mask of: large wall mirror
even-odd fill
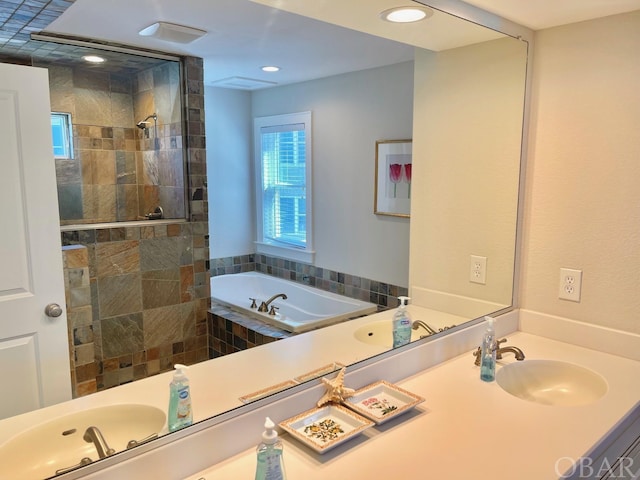
[[[406,287],[417,305],[446,312],[468,321],[513,306],[522,136],[528,44],[522,40],[435,9],[427,23],[402,27],[379,22],[378,12],[397,5],[385,0],[298,2],[294,0],[235,0],[236,4],[267,10],[275,26],[279,15],[328,23],[328,29],[343,28],[361,31],[359,41],[390,42],[404,56],[374,70],[345,73],[329,78],[247,91],[214,87],[216,99],[242,95],[248,118],[315,109],[318,113],[314,118],[316,157],[326,161],[316,169],[316,181],[317,235],[317,261],[320,267]],[[412,138],[413,148],[413,170],[410,218],[380,217],[373,212],[375,141]],[[211,222],[211,258],[253,253],[248,246],[246,251],[233,251],[215,238],[227,234],[234,245],[253,243],[251,228],[238,215],[230,215],[224,223]],[[358,99],[349,92],[329,96],[329,89],[352,84],[368,85],[371,90]],[[475,281],[473,267],[476,258],[483,259],[485,271],[482,281]],[[207,110],[207,129],[226,114]],[[341,121],[350,121],[349,141],[343,141],[334,129],[346,130]],[[378,73],[396,83],[362,83]],[[330,5],[346,3],[349,9],[338,18]],[[381,99],[379,112],[373,111],[367,95]],[[215,176],[209,177],[209,203],[214,201]],[[207,18],[217,18],[215,3],[207,7]],[[246,392],[261,389],[265,384],[244,384]],[[250,199],[237,202],[249,213],[253,207]],[[343,119],[322,118],[325,112],[344,114]],[[224,358],[211,360],[231,369],[232,361]],[[207,132],[208,156],[212,149],[226,147],[218,142],[214,148]],[[230,230],[235,224],[247,231],[238,237]],[[210,417],[224,412],[226,408],[211,407]],[[369,110],[357,113],[358,102],[369,104]],[[244,176],[239,180],[250,190],[252,181]],[[234,371],[228,378],[243,379],[243,372]],[[215,68],[215,62],[205,60],[205,70]],[[251,156],[244,156],[249,171]],[[393,105],[393,114],[383,109]],[[306,92],[302,102],[298,92]]]

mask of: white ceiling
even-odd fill
[[[552,27],[636,10],[640,9],[640,0],[467,0],[468,3],[527,27],[533,30],[539,30]]]
[[[406,44],[347,29],[256,3],[278,4],[286,0],[108,0],[76,0],[61,16],[47,27],[46,31],[110,41],[204,58],[206,85],[229,85],[231,79],[247,88],[259,88],[257,84],[243,79],[284,84],[411,60],[414,49]],[[533,29],[539,29],[640,9],[640,0],[470,0],[469,3]],[[206,36],[186,45],[176,44],[138,35],[139,31],[158,20],[190,26],[208,31]],[[358,10],[368,8],[374,21],[388,27],[377,19],[377,14],[386,7],[397,6],[400,0],[309,0],[308,6],[326,5],[356,6]],[[405,41],[436,50],[455,46],[461,32],[451,24],[445,23],[426,45],[415,41],[416,36],[401,37]],[[464,42],[482,41],[487,30],[465,22]],[[266,64],[282,66],[282,70],[274,74],[265,74],[258,68]],[[435,29],[435,15],[430,21],[431,29]]]

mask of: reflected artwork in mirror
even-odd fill
[[[110,361],[100,366],[117,387],[94,394],[100,404],[142,402],[166,410],[169,375],[165,374],[174,364],[203,362],[210,366],[189,373],[193,385],[216,385],[215,392],[194,392],[197,422],[242,406],[241,398],[262,399],[256,393],[277,385],[299,385],[295,378],[313,379],[326,365],[351,364],[390,350],[363,317],[319,330],[287,336],[277,354],[271,349],[254,348],[214,359],[213,318],[221,318],[235,348],[247,347],[233,337],[271,340],[235,311],[214,305],[207,318],[210,273],[203,267],[209,259],[213,275],[254,269],[378,304],[382,309],[396,307],[395,296],[407,292],[416,306],[444,314],[441,326],[434,318],[419,318],[438,330],[511,307],[513,295],[525,83],[528,43],[437,10],[429,21],[444,23],[422,41],[414,31],[409,37],[393,38],[385,31],[375,31],[350,15],[340,21],[326,17],[324,11],[298,11],[293,2],[256,1],[263,8],[276,6],[291,12],[409,45],[413,50],[412,60],[305,82],[249,91],[208,86],[202,90],[206,102],[207,176],[197,174],[205,168],[196,162],[197,183],[187,183],[187,175],[171,171],[171,179],[183,178],[170,188],[189,187],[184,205],[197,220],[141,228],[134,239],[128,226],[74,230],[66,235],[69,245],[89,236],[86,270],[93,282],[78,285],[90,294],[104,288],[104,295],[82,305],[85,311],[106,311],[110,314],[92,325],[78,325],[74,356],[88,352],[81,340],[89,336]],[[312,109],[314,117],[314,182],[316,262],[312,265],[255,253],[249,218],[219,213],[226,208],[235,213],[222,194],[230,190],[247,211],[251,211],[250,155],[244,151],[242,158],[220,156],[220,152],[238,152],[238,143],[251,144],[250,132],[233,139],[225,122],[238,118],[237,105],[244,105],[243,119]],[[412,138],[411,219],[375,215],[370,207],[374,193],[375,142],[382,138]],[[123,128],[122,136],[133,135],[144,145],[164,130],[172,148],[171,132],[187,124],[176,106],[180,99],[166,90],[169,111],[132,106],[132,125]],[[117,182],[129,173],[138,175],[151,176],[145,151],[129,155],[124,151],[121,177],[116,163],[115,199],[121,185],[134,185],[138,206],[131,214],[142,218],[153,202],[140,209],[146,185]],[[487,258],[486,283],[472,282],[472,256]],[[140,290],[140,305],[119,311],[126,297],[123,287]],[[280,357],[288,363],[267,374],[259,367]],[[349,339],[333,353],[321,351],[332,338]],[[108,221],[133,219],[114,202],[115,217],[96,217]],[[125,332],[120,343],[101,343],[104,336],[116,331]],[[125,265],[132,270],[113,276],[105,275],[111,267]],[[205,202],[208,195],[212,219],[208,231]],[[234,170],[242,161],[243,176],[237,181]],[[180,330],[180,340],[172,341],[167,332]],[[150,400],[143,390],[165,392]],[[354,11],[367,8],[366,3],[354,1]],[[19,420],[6,419],[8,427],[15,428]],[[98,250],[105,254],[103,263],[95,260]],[[52,88],[52,100],[65,98]],[[132,97],[142,80],[132,82]],[[88,397],[72,401],[88,405]],[[148,116],[157,113],[157,127]],[[170,85],[176,74],[166,73]]]

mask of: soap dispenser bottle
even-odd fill
[[[193,418],[189,381],[183,370],[187,370],[186,366],[179,364],[175,364],[175,372],[172,380],[170,384],[170,395],[168,413],[168,430],[172,432],[192,424]]]
[[[393,331],[393,349],[409,343],[411,338],[412,326],[412,321],[406,307],[410,298],[403,296],[398,297],[400,305],[393,317],[392,325]]]
[[[262,441],[258,446],[256,450],[257,454],[257,462],[255,480],[286,480],[286,476],[283,459],[283,446],[281,441],[279,440],[277,432],[274,430],[275,426],[271,419],[267,417],[264,425],[265,429],[262,435]]]
[[[488,382],[494,381],[495,377],[496,357],[496,347],[497,347],[494,328],[494,319],[489,316],[485,316],[486,326],[486,330],[483,337],[481,348],[480,376],[481,380]]]

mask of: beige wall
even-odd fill
[[[526,66],[526,43],[508,38],[437,53],[424,50],[416,52],[415,68],[414,135],[414,183],[411,216],[411,241],[410,282],[414,303],[467,316],[479,316],[511,304],[514,258],[520,152]],[[469,282],[471,254],[487,257],[487,280],[485,285]],[[464,299],[479,299],[496,305],[489,305]],[[470,309],[458,309],[462,303],[470,303]]]
[[[640,11],[630,13],[545,30],[537,33],[534,56],[532,104],[526,190],[521,306],[527,309],[640,334]],[[580,304],[558,299],[559,270],[562,266],[583,270],[582,298]]]
[[[398,64],[344,74],[316,80],[255,91],[252,95],[252,116],[256,117],[312,110],[313,144],[314,247],[316,251],[315,266],[400,286],[407,286],[409,255],[409,219],[377,215],[373,214],[375,155],[376,140],[411,138],[413,110],[413,61]]]

